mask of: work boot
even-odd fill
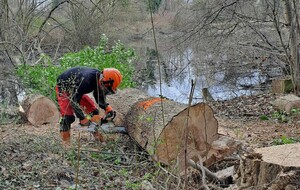
[[[93,132],[93,135],[96,141],[98,141],[102,143],[105,142],[105,139],[102,135],[102,134],[97,131],[98,132]]]
[[[71,144],[71,136],[70,131],[61,131],[60,134],[62,139],[62,143],[65,148],[69,147]]]

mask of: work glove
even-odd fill
[[[90,126],[90,124],[91,124],[89,119],[85,118],[82,120],[81,119],[79,124],[82,126]]]
[[[96,114],[91,117],[91,122],[97,123],[98,124],[102,119],[102,117],[98,114]]]
[[[110,105],[108,105],[105,110],[105,114],[106,114],[104,119],[107,120],[112,120],[116,117],[116,113]]]

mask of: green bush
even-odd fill
[[[127,48],[120,42],[116,42],[114,46],[109,50],[107,46],[108,40],[104,34],[100,40],[99,44],[96,48],[87,47],[82,50],[78,52],[65,54],[60,60],[59,64],[54,64],[49,56],[45,55],[41,55],[40,59],[38,64],[32,65],[25,64],[17,66],[16,72],[26,89],[29,89],[33,92],[42,94],[55,100],[55,87],[57,78],[61,73],[70,68],[76,66],[84,66],[96,68],[100,70],[111,67],[117,68],[122,73],[123,77],[122,83],[120,84],[120,88],[131,87],[135,86],[132,76],[133,76],[134,68],[133,63],[136,58],[134,50]]]

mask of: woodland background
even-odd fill
[[[58,0],[15,0],[11,1],[2,0],[0,16],[1,62],[1,84],[0,99],[8,104],[17,104],[19,93],[24,92],[21,81],[16,78],[14,71],[17,66],[21,64],[35,65],[41,63],[41,60],[47,56],[55,63],[59,64],[59,60],[65,53],[78,51],[88,46],[92,47],[97,45],[101,36],[105,33],[112,47],[116,40],[135,50],[139,58],[133,64],[135,68],[134,80],[142,85],[154,77],[158,78],[154,71],[158,66],[158,59],[166,77],[176,76],[190,68],[196,73],[192,77],[198,79],[201,74],[205,74],[211,81],[215,80],[212,74],[221,72],[223,76],[222,81],[231,81],[236,82],[241,75],[250,75],[249,70],[256,69],[263,75],[267,77],[260,85],[270,84],[270,80],[278,76],[292,76],[293,83],[296,88],[299,73],[298,44],[299,29],[298,14],[298,1],[255,0],[210,1],[200,0],[196,1],[180,0],[153,0],[149,1],[113,0],[66,1]],[[153,13],[153,27],[151,25],[151,13]],[[208,80],[206,86],[210,85]]]
[[[188,184],[184,184],[182,179],[172,175],[157,163],[151,162],[145,154],[128,139],[118,139],[112,141],[99,152],[83,152],[79,154],[74,150],[63,152],[58,139],[57,128],[34,128],[17,124],[17,119],[7,112],[17,106],[26,93],[32,91],[31,86],[16,74],[17,68],[21,65],[36,66],[44,64],[47,59],[59,67],[62,57],[68,53],[79,52],[87,47],[96,47],[104,33],[108,40],[107,50],[112,50],[116,42],[120,41],[128,48],[132,48],[138,57],[131,62],[134,69],[132,76],[135,86],[142,89],[148,84],[158,83],[162,80],[168,81],[171,77],[183,82],[189,90],[192,82],[183,80],[180,76],[194,74],[189,77],[206,88],[214,85],[215,81],[226,82],[237,85],[240,77],[253,75],[253,69],[265,78],[257,84],[243,84],[239,87],[249,89],[255,88],[269,93],[271,81],[278,77],[289,77],[293,85],[292,92],[298,95],[299,75],[299,1],[295,0],[0,0],[0,63],[1,141],[0,186],[6,189],[56,189],[74,189],[77,178],[81,182],[78,188],[89,189],[98,189],[102,187],[109,189],[154,189],[188,189],[203,188],[197,175],[190,175]],[[274,96],[263,96],[236,99],[231,102],[214,102],[213,106],[221,126],[228,127],[237,139],[253,143],[257,146],[269,146],[273,144],[286,144],[296,142],[299,135],[298,122],[281,113],[271,114],[273,110],[268,103]],[[263,116],[268,117],[285,123],[258,123],[258,119]],[[47,78],[37,75],[40,84],[47,84]],[[221,80],[214,74],[221,74]],[[77,163],[79,155],[82,160]],[[212,188],[220,188],[213,185]]]

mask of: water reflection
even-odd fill
[[[220,70],[220,66],[205,64],[196,64],[192,62],[191,51],[186,51],[186,55],[175,58],[174,57],[168,61],[163,63],[162,70],[166,71],[162,73],[162,81],[160,86],[157,66],[154,67],[155,69],[154,75],[152,83],[144,83],[143,88],[150,96],[159,96],[161,91],[163,96],[178,102],[184,103],[188,103],[188,100],[191,88],[191,80],[196,81],[196,84],[193,99],[193,103],[201,102],[205,101],[202,94],[202,88],[207,88],[214,100],[226,100],[245,95],[251,95],[260,93],[267,90],[266,85],[268,82],[268,76],[263,73],[258,69],[247,69],[240,66],[236,68],[232,67],[225,69]],[[226,61],[222,63],[222,64],[226,64]],[[223,65],[223,69],[227,66]]]
[[[259,89],[246,88],[242,86],[223,83],[223,81],[207,87],[200,83],[206,83],[201,79],[196,80],[196,85],[194,95],[193,103],[201,102],[205,100],[203,100],[202,89],[206,87],[211,94],[214,100],[225,100],[244,95],[250,95],[257,94],[263,91]],[[191,88],[191,82],[192,78],[187,77],[182,80],[178,80],[177,78],[173,78],[168,84],[163,80],[161,87],[163,96],[178,102],[184,103],[188,103],[188,100]],[[158,80],[156,83],[157,84],[147,85],[144,86],[144,90],[151,96],[160,96],[160,85]],[[257,84],[259,85],[258,81],[262,80],[258,78],[262,77],[255,74],[254,73],[254,77],[240,77],[238,81],[242,84],[250,84],[254,85]],[[201,76],[200,78],[205,78],[205,76]]]

